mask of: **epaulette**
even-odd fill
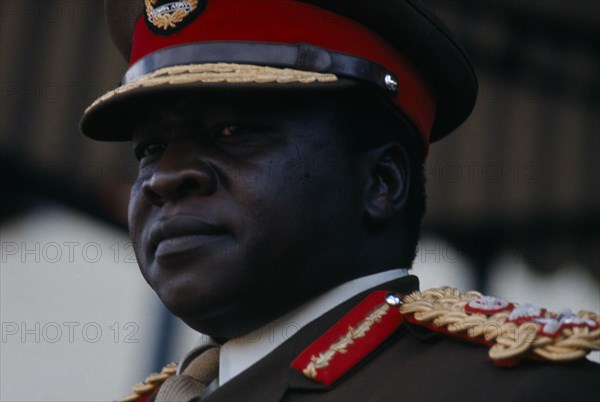
[[[145,380],[139,383],[134,386],[131,394],[121,399],[120,402],[146,402],[151,396],[155,394],[163,383],[170,377],[176,373],[177,369],[177,363],[170,363],[163,367],[160,373],[154,373],[147,376]]]
[[[416,291],[406,296],[387,291],[377,291],[373,292],[307,348],[292,362],[292,366],[310,378],[327,385],[332,384],[377,347],[403,324],[422,326],[434,331],[490,346],[488,355],[496,366],[514,366],[524,359],[555,361],[569,361],[582,358],[593,350],[600,350],[600,316],[594,312],[580,311],[577,315],[567,309],[558,313],[530,304],[518,304],[472,291],[462,292],[455,288],[442,287],[423,291]]]

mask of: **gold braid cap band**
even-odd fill
[[[339,78],[334,74],[297,70],[286,68],[280,68],[252,65],[225,63],[208,63],[204,64],[181,65],[162,68],[142,76],[133,81],[108,92],[93,102],[85,111],[86,114],[93,108],[117,95],[125,93],[139,88],[163,85],[177,85],[199,83],[261,84],[273,83],[282,84],[296,83],[307,84],[314,83],[335,82]]]
[[[584,310],[575,315],[568,309],[557,314],[530,304],[519,305],[472,291],[461,293],[457,288],[441,287],[420,292],[418,291],[404,297],[400,310],[406,320],[412,323],[425,326],[435,331],[449,334],[490,345],[489,356],[498,366],[509,366],[517,364],[524,357],[540,360],[561,361],[568,361],[582,358],[593,350],[600,350],[600,315]]]

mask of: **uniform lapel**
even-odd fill
[[[309,379],[291,367],[291,362],[307,347],[371,292],[375,290],[390,290],[406,294],[418,289],[418,279],[414,276],[409,276],[388,282],[363,292],[343,303],[307,325],[267,356],[233,379],[207,396],[203,401],[276,401],[281,400],[287,390],[297,390],[326,391],[331,388]],[[338,381],[344,381],[344,377]]]

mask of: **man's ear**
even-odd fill
[[[386,222],[397,212],[403,209],[407,201],[410,177],[409,170],[410,163],[408,155],[404,148],[398,144],[391,143],[369,151],[365,153],[364,167],[369,170],[366,185],[365,211],[368,221],[375,224],[380,224]]]

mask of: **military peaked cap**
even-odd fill
[[[129,115],[144,102],[169,94],[240,90],[257,92],[277,90],[328,91],[349,88],[365,91],[365,96],[383,96],[415,126],[427,151],[430,142],[442,138],[461,124],[472,111],[477,93],[477,80],[469,59],[443,24],[417,2],[407,0],[106,0],[106,12],[110,31],[116,46],[130,64],[120,86],[99,98],[85,111],[81,121],[82,132],[95,140],[129,140],[131,131]]]

